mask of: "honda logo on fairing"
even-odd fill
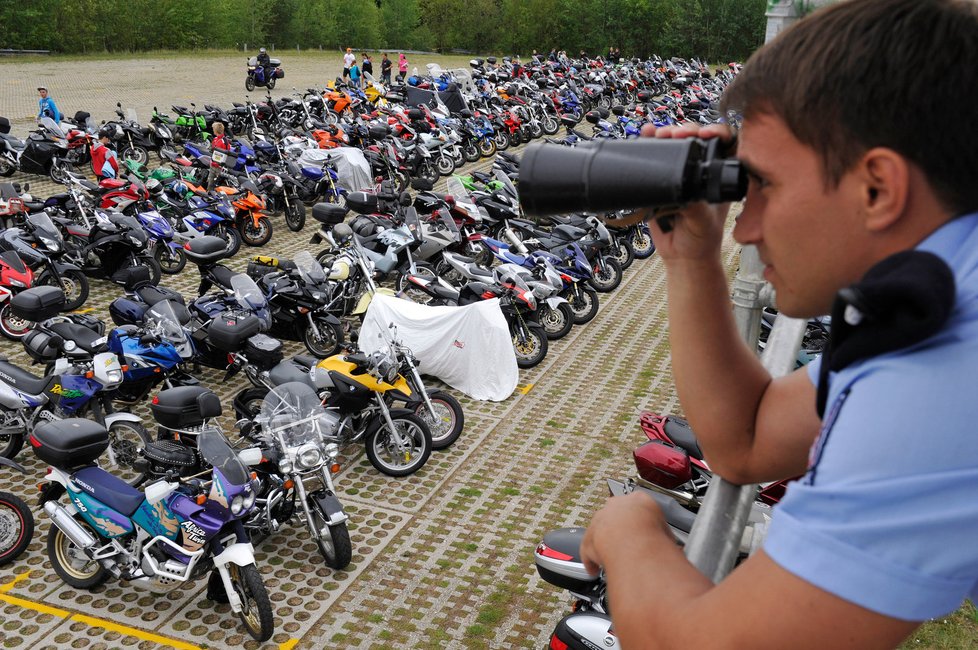
[[[10,376],[1,372],[0,373],[0,378],[1,378],[11,383],[16,383],[14,379]]]

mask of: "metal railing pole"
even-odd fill
[[[746,524],[757,489],[756,485],[737,486],[716,475],[711,483],[695,521],[685,548],[686,555],[690,562],[715,583],[723,579],[733,568]],[[762,307],[769,303],[770,289],[762,279],[763,266],[754,247],[745,247],[741,254],[741,267],[733,284],[732,293],[736,323],[742,337],[752,348],[756,347],[759,336]],[[806,325],[805,321],[779,315],[760,360],[773,377],[782,376],[793,370],[795,360]]]

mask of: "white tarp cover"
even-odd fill
[[[370,166],[362,151],[353,147],[340,147],[331,149],[307,149],[303,151],[299,159],[299,163],[318,167],[322,165],[324,161],[329,160],[335,164],[338,177],[337,185],[353,192],[373,188],[373,179]]]
[[[499,307],[498,299],[482,301],[466,306],[426,306],[404,299],[377,294],[371,302],[367,310],[358,342],[359,347],[367,353],[384,348],[390,333],[388,326],[393,322],[396,326],[398,339],[412,350],[419,361],[419,371],[438,378],[450,386],[475,399],[501,401],[509,397],[518,385],[519,373],[508,325]]]

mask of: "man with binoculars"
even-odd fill
[[[665,233],[652,219],[653,236],[667,273],[672,359],[678,394],[712,469],[737,485],[800,476],[776,507],[764,546],[717,586],[691,566],[673,540],[657,506],[642,493],[613,498],[595,515],[581,548],[588,571],[605,570],[614,630],[624,648],[893,648],[923,621],[954,611],[964,599],[978,597],[978,404],[973,389],[978,360],[978,129],[960,108],[978,106],[978,3],[967,0],[850,0],[825,7],[791,27],[754,54],[725,94],[724,105],[744,117],[735,143],[727,127],[679,127],[654,133],[655,139],[727,140],[748,179],[745,204],[732,233],[739,243],[756,245],[783,314],[805,318],[832,312],[832,342],[820,362],[773,380],[736,333],[719,252],[729,205],[688,202]],[[530,183],[527,205],[546,187]],[[696,179],[720,174],[700,168]]]

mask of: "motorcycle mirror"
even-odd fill
[[[24,183],[23,187],[23,191],[24,193],[28,193],[30,190],[30,183]]]
[[[121,108],[121,102],[119,101],[117,101],[117,107],[120,108]]]
[[[139,342],[142,345],[148,345],[153,343],[157,341],[156,337],[151,334],[145,334],[140,337]]]

